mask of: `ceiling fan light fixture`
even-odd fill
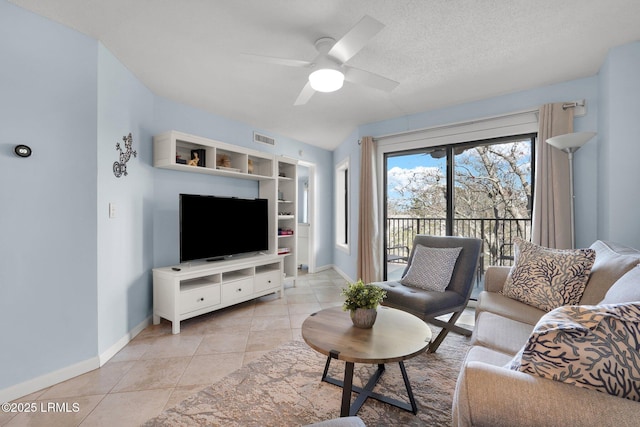
[[[340,71],[328,68],[324,68],[312,72],[309,76],[309,83],[314,90],[320,92],[333,92],[342,88],[344,81],[344,74]]]

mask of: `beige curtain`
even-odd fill
[[[572,247],[571,228],[571,211],[569,165],[568,154],[547,144],[546,140],[554,136],[573,132],[573,108],[562,109],[563,102],[543,105],[539,110],[539,129],[536,150],[536,164],[532,223],[532,242],[546,247],[563,249]]]
[[[379,252],[379,234],[377,184],[375,145],[372,137],[363,137],[361,141],[361,169],[359,187],[359,210],[358,233],[357,272],[357,276],[365,283],[369,283],[382,280]]]

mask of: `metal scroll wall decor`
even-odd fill
[[[127,136],[123,136],[124,150],[123,150],[120,142],[116,143],[116,148],[119,152],[119,161],[114,162],[113,167],[113,171],[115,176],[119,178],[123,175],[126,176],[128,175],[126,163],[130,160],[131,156],[137,157],[137,152],[132,149],[132,136],[130,132]]]

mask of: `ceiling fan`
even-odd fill
[[[345,80],[353,83],[371,87],[388,92],[392,91],[400,83],[374,73],[349,66],[344,64],[364,47],[366,43],[384,28],[383,24],[370,16],[366,15],[341,38],[337,41],[329,37],[320,38],[314,44],[319,53],[313,61],[281,58],[258,55],[248,55],[261,61],[280,65],[307,68],[312,70],[309,76],[308,81],[298,96],[294,105],[301,105],[306,104],[316,91],[325,92],[332,92],[338,90],[342,87]]]

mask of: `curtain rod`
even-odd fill
[[[488,117],[442,125],[438,125],[431,127],[412,130],[373,137],[374,141],[378,141],[390,138],[421,133],[427,131],[451,128],[472,124],[485,122],[487,121],[530,113],[538,113],[539,109],[537,107],[533,109],[530,109]],[[358,144],[360,144],[360,140],[358,140]]]
[[[538,113],[540,108],[535,108],[504,114],[472,120],[442,125],[426,128],[417,129],[374,137],[374,141],[377,141],[395,137],[416,134],[430,130],[445,129],[447,128],[470,124],[479,123],[486,121],[523,114],[532,113]],[[562,103],[563,110],[570,108],[585,107],[586,101],[584,99],[575,101]],[[361,139],[358,139],[358,145],[361,145]]]
[[[577,101],[565,103],[562,106],[563,110],[565,110],[569,108],[584,107],[585,105],[585,99]]]

